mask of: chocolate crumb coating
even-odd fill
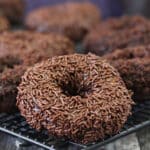
[[[53,56],[61,55],[70,54],[74,52],[74,47],[71,41],[67,38],[63,36],[50,34],[33,33],[25,31],[20,31],[16,32],[7,32],[2,34],[0,38],[0,112],[11,112],[15,110],[16,97],[17,93],[17,86],[19,85],[21,77],[24,73],[28,66],[31,66],[40,61],[45,60]]]
[[[68,2],[68,3],[51,6],[43,7],[33,11],[26,17],[25,22],[26,26],[30,29],[36,30],[40,32],[55,32],[66,35],[70,38],[75,41],[81,40],[84,36],[89,30],[92,27],[100,21],[100,13],[98,9],[95,5],[88,2],[80,2],[82,3],[74,2]]]
[[[12,23],[20,23],[23,19],[24,10],[25,4],[23,0],[0,0],[0,14],[1,14],[8,18],[8,20]]]
[[[15,112],[17,110],[16,103],[17,90],[17,86],[19,85],[21,78],[21,77],[24,73],[26,69],[26,68],[27,67],[19,65],[21,66],[16,66],[12,69],[9,68],[4,70],[4,71],[0,73],[0,113],[3,112],[12,113],[10,112]]]
[[[10,25],[7,19],[8,18],[3,17],[5,16],[0,16],[0,32],[2,32],[8,30],[10,27]]]
[[[117,50],[110,54],[105,55],[104,57],[116,68],[117,68],[126,85],[128,89],[132,90],[134,92],[133,97],[134,100],[137,101],[146,100],[150,99],[150,46],[140,46],[132,48],[127,48],[123,50]]]
[[[138,45],[148,45],[150,42],[150,21],[147,19],[143,17],[137,16],[124,16],[120,18],[118,18],[108,19],[108,20],[98,25],[89,32],[89,33],[84,40],[84,48],[86,49],[86,53],[90,51],[91,52],[101,56],[105,54],[109,53],[119,48],[120,49],[128,47],[130,47]]]
[[[126,121],[128,116],[131,114],[131,107],[133,103],[131,96],[129,92],[126,88],[124,83],[116,70],[110,65],[104,61],[100,57],[90,54],[86,55],[78,54],[72,54],[74,55],[57,56],[50,59],[41,63],[35,65],[27,70],[22,78],[21,83],[18,88],[17,105],[21,113],[26,119],[29,124],[34,128],[39,130],[44,128],[48,130],[49,134],[56,135],[54,136],[71,140],[75,142],[82,143],[86,144],[92,142],[102,139],[106,136],[118,133]]]

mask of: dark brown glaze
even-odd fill
[[[148,19],[138,16],[122,16],[124,17],[114,19],[110,19],[96,26],[86,37],[84,41],[84,46],[86,50],[86,53],[90,51],[91,52],[101,56],[103,55],[111,52],[118,48],[122,49],[123,48],[130,47],[138,45],[145,45],[150,43],[150,22]]]
[[[18,88],[17,105],[21,113],[26,119],[29,124],[34,128],[38,130],[43,128],[47,129],[50,134],[63,138],[72,140],[79,143],[87,143],[94,142],[105,137],[105,136],[114,134],[120,131],[120,130],[126,121],[128,116],[131,114],[131,106],[133,103],[131,96],[126,88],[124,83],[120,77],[118,72],[110,65],[101,59],[97,56],[90,54],[86,55],[78,54],[73,55],[57,56],[38,64],[31,68],[26,71]]]
[[[128,48],[121,50],[117,50],[112,53],[108,54],[104,56],[119,72],[125,83],[128,89],[132,90],[134,94],[133,93],[133,98],[135,101],[139,101],[146,100],[150,99],[150,46],[140,46],[132,48]]]
[[[16,32],[7,32],[2,34],[0,38],[0,112],[9,112],[13,111],[15,104],[17,92],[17,87],[20,82],[20,79],[23,74],[28,66],[31,66],[43,60],[45,60],[53,56],[61,55],[70,54],[74,52],[74,47],[71,41],[67,38],[63,36],[50,34],[33,33],[25,31],[20,31]]]
[[[32,11],[26,18],[26,19],[25,23],[28,28],[36,30],[40,32],[55,32],[66,35],[67,36],[73,40],[77,41],[82,39],[84,35],[88,32],[91,27],[92,27],[100,21],[100,13],[98,9],[93,4],[85,2],[83,3],[71,2],[73,3],[57,4],[59,5],[45,7]]]

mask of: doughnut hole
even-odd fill
[[[68,75],[62,79],[60,79],[60,83],[58,83],[62,90],[62,93],[66,95],[67,96],[81,96],[83,98],[87,97],[87,93],[88,95],[92,90],[92,85],[90,84],[86,84],[86,83],[83,76],[84,74],[81,75],[81,74],[75,72],[73,73],[68,73]]]

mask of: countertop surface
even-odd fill
[[[113,142],[104,146],[104,147],[99,148],[96,150],[150,150],[150,126],[147,127],[142,129],[135,133],[133,133],[120,139]],[[43,150],[45,149],[36,146],[29,143],[25,143],[25,142],[12,136],[8,136],[7,134],[0,132],[0,150]],[[68,150],[72,150],[72,148],[68,148]],[[73,150],[75,150],[74,148]]]

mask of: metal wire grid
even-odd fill
[[[64,149],[62,148],[66,149],[69,147],[70,149],[70,147],[77,150],[80,149],[94,149],[102,146],[108,143],[117,139],[121,138],[121,137],[136,131],[146,126],[150,125],[150,101],[144,101],[146,102],[139,103],[134,106],[132,112],[132,116],[129,117],[126,123],[120,132],[116,135],[110,136],[98,142],[86,145],[83,145],[75,143],[68,141],[57,139],[55,137],[47,135],[47,131],[38,132],[36,131],[28,125],[24,118],[18,113],[9,115],[4,113],[0,114],[0,131],[5,132],[9,134],[13,135],[19,138],[23,139],[27,141],[35,144],[41,147],[48,149]]]

